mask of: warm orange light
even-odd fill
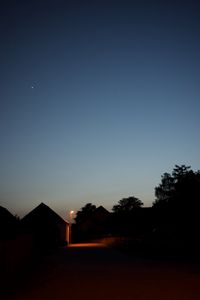
[[[79,243],[75,244],[70,244],[70,247],[78,247],[76,248],[85,247],[89,247],[87,248],[95,247],[99,248],[100,247],[105,247],[105,245],[100,243]]]

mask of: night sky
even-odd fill
[[[42,201],[62,215],[66,216],[66,210],[78,209],[89,202],[110,209],[122,198],[133,195],[143,201],[146,206],[150,206],[154,200],[154,190],[164,172],[171,172],[175,164],[191,165],[194,170],[200,170],[200,1],[187,0],[131,1],[44,1],[40,0],[12,1],[1,1],[0,8],[0,147],[0,204],[22,217]]]

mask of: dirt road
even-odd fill
[[[199,267],[195,266],[171,263],[154,262],[136,259],[97,244],[79,244],[63,249],[58,253],[47,257],[45,263],[30,277],[19,284],[15,291],[5,296],[5,299],[19,300],[56,300],[54,299],[62,300],[66,299],[81,300],[117,299],[148,300],[200,300],[200,274]]]

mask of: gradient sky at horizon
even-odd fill
[[[0,69],[1,91],[0,104],[0,133],[1,137],[0,158],[0,205],[5,206],[12,212],[22,216],[41,202],[47,203],[64,217],[67,210],[78,209],[89,202],[111,209],[121,198],[133,195],[142,200],[146,206],[150,206],[154,200],[154,190],[164,172],[171,172],[175,164],[191,165],[194,170],[200,169],[200,34],[200,5],[199,1],[73,1],[31,1],[3,1],[0,5],[1,41]]]

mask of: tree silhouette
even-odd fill
[[[200,171],[195,172],[191,170],[190,166],[181,165],[181,166],[176,165],[171,174],[165,172],[161,177],[161,182],[155,189],[155,193],[156,199],[152,206],[156,207],[160,207],[172,209],[176,209],[180,211],[183,210],[190,210],[199,207],[200,203]]]
[[[130,197],[121,199],[122,200],[119,200],[117,205],[114,205],[112,209],[114,213],[128,213],[133,211],[138,208],[141,208],[143,205],[142,201],[137,198],[133,196]]]
[[[174,196],[175,190],[175,182],[174,177],[173,177],[168,173],[164,173],[161,177],[161,184],[160,182],[159,186],[155,187],[155,193],[156,199],[154,203],[153,202],[153,206],[161,207],[165,207]]]
[[[82,223],[83,222],[89,218],[96,209],[96,206],[91,203],[88,203],[78,211],[77,212],[75,219],[76,224]]]
[[[200,221],[199,217],[200,203],[200,171],[194,172],[189,166],[181,165],[182,166],[175,165],[175,166],[171,174],[165,172],[161,177],[161,182],[155,189],[156,200],[153,204],[154,216],[154,227],[157,239],[161,240],[165,239],[165,243],[171,246],[175,245],[176,251],[180,250],[191,255],[198,255],[200,248],[200,243],[198,238],[200,230]],[[184,243],[184,249],[182,248]]]

